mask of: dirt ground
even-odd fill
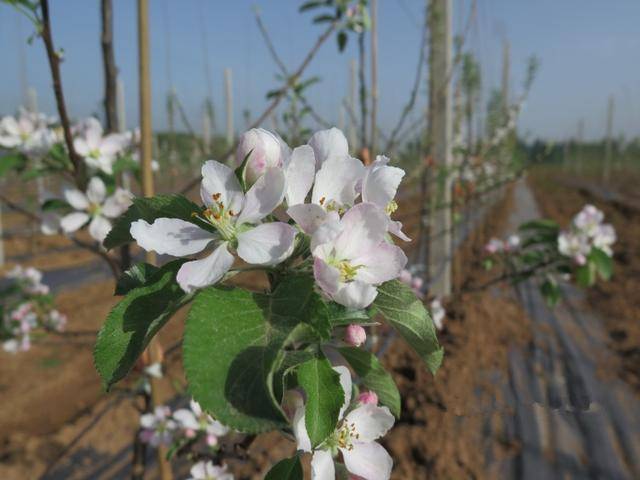
[[[611,347],[618,354],[619,364],[615,367],[621,379],[632,386],[640,396],[640,323],[637,316],[640,311],[640,297],[638,293],[640,286],[640,210],[628,208],[615,202],[609,202],[582,189],[570,189],[565,186],[567,175],[545,168],[535,169],[530,178],[530,184],[544,215],[566,226],[583,205],[589,202],[605,212],[605,222],[614,225],[618,238],[614,248],[614,276],[611,282],[600,282],[586,294],[590,307],[601,314],[609,334]],[[628,192],[632,191],[631,180],[638,180],[638,175],[631,171],[629,175],[616,175],[610,188],[629,200]],[[600,185],[600,180],[595,178],[584,178],[586,184]],[[633,190],[637,193],[637,182]]]
[[[57,306],[71,317],[68,331],[89,333],[71,337],[47,337],[30,352],[14,357],[4,357],[0,367],[0,477],[7,480],[37,478],[54,462],[55,466],[46,478],[85,479],[92,478],[125,478],[130,460],[129,446],[137,428],[138,414],[135,403],[117,390],[109,395],[103,394],[91,358],[93,335],[116,300],[112,295],[112,282],[106,281],[61,293]],[[504,373],[507,367],[507,351],[511,345],[522,345],[529,341],[528,322],[516,302],[505,291],[496,290],[461,294],[447,305],[448,317],[440,337],[446,352],[444,364],[434,379],[400,338],[393,343],[382,359],[397,381],[403,400],[403,415],[383,442],[395,460],[393,479],[454,478],[491,478],[491,471],[484,460],[488,449],[494,458],[514,454],[519,446],[505,442],[501,434],[501,402],[491,375]],[[462,249],[456,277],[462,291],[487,279],[477,260],[488,235],[499,234],[510,205],[508,195],[493,210],[483,228],[478,230]],[[278,434],[258,436],[244,456],[229,462],[237,478],[261,478],[274,462],[293,451],[293,444]],[[167,374],[163,382],[163,397],[169,401],[176,397],[176,387],[184,386],[179,347],[168,358]],[[179,314],[161,332],[161,343],[169,347],[181,337],[183,314]],[[407,233],[415,237],[418,229],[417,212],[414,202],[406,202],[403,214]],[[66,447],[86,429],[90,431],[76,444]],[[244,278],[243,283],[255,285],[260,279]],[[486,421],[492,424],[492,435],[486,436]],[[152,467],[148,478],[156,478]],[[184,464],[177,469],[184,473]]]

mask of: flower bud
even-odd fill
[[[358,403],[363,404],[368,404],[377,405],[378,403],[378,397],[376,393],[372,391],[364,391],[359,394],[359,395],[357,399]]]
[[[356,324],[352,324],[347,327],[344,339],[346,343],[352,346],[358,347],[362,345],[366,340],[366,333],[365,329],[361,326]]]
[[[274,134],[266,130],[259,128],[255,128],[246,132],[241,136],[238,148],[236,154],[236,162],[239,167],[247,155],[250,155],[247,162],[245,170],[245,179],[248,185],[252,185],[269,168],[283,166],[283,146],[280,139]]]

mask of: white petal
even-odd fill
[[[80,137],[74,139],[74,148],[75,150],[80,156],[85,157],[89,156],[90,152],[90,149],[85,139]]]
[[[193,465],[190,471],[191,476],[196,480],[205,479],[207,478],[207,462],[203,461],[200,461]]]
[[[295,236],[297,232],[295,228],[283,222],[274,222],[263,224],[237,235],[238,245],[237,251],[239,256],[248,263],[262,265],[274,265],[281,262],[291,255],[293,251]]]
[[[310,235],[314,233],[320,224],[322,224],[326,219],[328,214],[320,205],[314,204],[299,204],[291,206],[287,209],[287,214],[299,225],[303,232]]]
[[[192,411],[187,409],[178,409],[173,413],[173,417],[184,429],[199,430],[200,426],[198,421]]]
[[[70,233],[75,231],[82,227],[90,218],[88,214],[83,212],[73,212],[66,215],[61,219],[60,224],[62,230],[66,233]]]
[[[96,118],[90,117],[86,122],[85,139],[90,150],[95,150],[99,148],[102,137],[103,131],[102,125],[100,123]]]
[[[244,197],[242,189],[233,171],[228,167],[214,160],[209,160],[203,165],[202,170],[201,197],[204,204],[208,206],[212,204],[212,196],[216,194],[220,194],[219,201],[223,203],[226,208],[232,210],[236,213],[240,212],[242,208]]]
[[[312,198],[312,202],[326,206],[334,202],[340,207],[353,205],[357,194],[356,189],[356,185],[362,178],[364,174],[365,168],[359,160],[349,157],[342,159],[331,158],[324,163],[316,175]]]
[[[377,160],[367,168],[362,187],[362,198],[363,202],[370,202],[375,204],[384,209],[394,199],[399,185],[405,174],[404,170],[396,167],[387,166],[388,158],[379,156]]]
[[[153,429],[156,423],[156,418],[154,414],[151,413],[147,413],[140,416],[140,426],[143,428],[149,429]]]
[[[65,199],[74,209],[79,210],[84,210],[88,209],[89,205],[89,201],[84,193],[76,189],[64,189],[63,194]]]
[[[89,232],[92,237],[97,241],[102,242],[110,231],[112,226],[108,219],[100,215],[94,217],[89,225]]]
[[[348,368],[344,366],[333,366],[333,370],[337,372],[340,376],[340,383],[342,388],[344,392],[344,402],[339,414],[339,418],[343,417],[344,413],[350,404],[352,396],[352,381],[351,374]]]
[[[349,472],[360,477],[370,480],[389,480],[393,465],[393,461],[389,454],[382,446],[375,442],[369,443],[354,443],[351,450],[341,449],[346,467]]]
[[[334,127],[333,128],[316,132],[311,138],[307,144],[312,147],[314,152],[317,166],[319,169],[327,159],[337,159],[341,160],[349,156],[348,142],[343,133],[338,129]]]
[[[281,204],[284,196],[285,182],[285,177],[282,169],[276,168],[270,168],[259,178],[246,194],[244,204],[236,223],[239,225],[245,223],[256,223],[274,210],[277,206]]]
[[[390,430],[394,423],[394,418],[387,407],[382,407],[372,404],[364,404],[353,410],[346,416],[345,421],[349,425],[353,424],[357,433],[359,434],[358,441],[366,443],[371,442],[385,435]]]
[[[356,257],[364,251],[368,251],[378,246],[383,240],[387,231],[388,223],[388,218],[382,210],[373,204],[367,203],[360,203],[346,212],[341,221],[344,230],[339,234],[335,241],[335,245],[336,251],[340,257],[350,259]]]
[[[389,218],[388,231],[397,237],[404,241],[411,241],[411,238],[406,235],[402,230],[402,223],[399,221],[394,221]]]
[[[382,241],[378,246],[364,252],[353,259],[352,262],[355,265],[362,265],[363,267],[357,270],[356,279],[364,282],[378,285],[386,281],[397,278],[407,263],[407,258],[403,251],[397,246]]]
[[[188,262],[182,265],[177,275],[177,281],[183,290],[188,293],[200,288],[215,284],[226,274],[233,264],[234,258],[228,251],[227,246],[227,242],[223,242],[208,256],[202,259]]]
[[[367,283],[356,280],[348,283],[341,283],[336,293],[332,295],[334,301],[350,309],[356,310],[365,308],[371,304],[375,299],[377,295],[377,291],[375,287]]]
[[[44,235],[52,235],[57,233],[61,226],[60,223],[60,217],[53,213],[49,212],[44,214],[43,214],[42,218],[41,231]]]
[[[314,264],[313,268],[315,281],[326,294],[330,296],[334,295],[338,291],[340,284],[340,273],[338,269],[328,264],[320,258],[316,257],[314,260]]]
[[[303,405],[296,409],[292,423],[293,432],[297,442],[297,449],[307,452],[311,452],[311,442],[306,429],[305,420],[305,406]]]
[[[312,476],[312,480],[335,480],[335,468],[332,456],[327,450],[318,450],[313,453],[311,462]]]
[[[120,134],[110,134],[102,139],[100,147],[100,150],[103,155],[110,156],[115,156],[123,150],[127,143],[125,136]]]
[[[313,184],[315,175],[315,161],[313,149],[310,146],[306,145],[295,148],[292,153],[290,161],[286,168],[285,174],[286,176],[286,192],[285,194],[287,205],[294,205],[303,203]]]
[[[102,208],[102,212],[105,216],[113,218],[120,216],[131,204],[131,194],[126,190],[118,189],[113,195],[107,198]]]
[[[343,226],[340,220],[340,218],[337,212],[328,212],[324,222],[321,223],[315,231],[311,238],[310,247],[311,252],[314,252],[318,246],[331,242],[342,232]]]
[[[142,219],[131,223],[130,234],[145,251],[154,251],[160,254],[167,254],[175,256],[188,256],[201,251],[215,238],[215,234],[208,232],[193,224],[180,219],[168,218],[158,218],[151,224]]]
[[[87,187],[87,193],[86,195],[89,201],[95,204],[102,204],[106,196],[106,187],[103,181],[98,177],[91,178]]]

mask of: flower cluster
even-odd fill
[[[171,409],[167,406],[157,406],[153,412],[142,415],[140,419],[141,432],[140,436],[143,441],[155,447],[162,445],[169,446],[178,441],[184,441],[195,442],[201,439],[208,447],[213,448],[218,445],[218,439],[228,433],[229,429],[205,413],[197,402],[192,400],[187,408],[179,409],[172,413]]]
[[[176,218],[157,218],[151,223],[141,219],[131,224],[130,234],[144,250],[176,256],[192,256],[213,245],[213,251],[203,258],[183,263],[176,278],[183,290],[189,292],[220,282],[235,262],[234,253],[248,264],[269,267],[288,261],[298,246],[308,245],[307,255],[317,284],[326,297],[349,308],[360,309],[371,305],[377,294],[377,285],[399,276],[407,261],[401,249],[393,244],[389,233],[408,242],[400,223],[391,219],[391,214],[398,208],[394,198],[405,171],[388,165],[389,158],[380,156],[369,166],[350,156],[346,139],[340,130],[334,128],[315,133],[307,143],[292,150],[279,136],[262,129],[252,129],[242,136],[236,156],[242,171],[238,174],[224,164],[209,159],[202,168],[201,198],[205,206],[204,210],[194,213],[193,221]]]
[[[313,480],[336,479],[336,468],[333,460],[341,453],[344,465],[349,473],[357,478],[365,478],[369,480],[388,480],[394,462],[388,453],[376,440],[386,434],[394,424],[394,418],[387,407],[377,405],[378,396],[371,392],[362,392],[352,405],[352,381],[350,372],[345,366],[332,367],[340,377],[340,383],[344,392],[344,402],[339,414],[339,421],[335,430],[322,444],[313,449],[305,424],[305,404],[301,400],[295,411],[292,422],[298,449],[312,454],[311,467]]]
[[[399,280],[412,288],[413,291],[419,298],[423,296],[423,290],[424,282],[422,278],[413,274],[409,269],[403,269],[399,276]]]
[[[494,237],[490,239],[488,243],[485,246],[485,251],[490,254],[507,253],[516,251],[519,247],[521,242],[520,236],[516,234],[513,234],[508,236],[506,240],[499,239]]]
[[[47,117],[44,114],[32,112],[20,107],[17,117],[7,116],[0,119],[0,147],[7,149],[16,149],[27,156],[37,158],[47,153],[52,146],[60,140],[59,131],[51,128],[54,120]]]
[[[0,325],[0,337],[4,351],[11,353],[30,350],[32,335],[38,328],[47,331],[62,331],[66,324],[66,316],[53,307],[48,285],[42,284],[42,273],[34,268],[18,266],[7,273],[6,277],[11,283],[2,293],[4,307]]]
[[[612,225],[603,223],[604,219],[604,213],[592,205],[586,205],[573,219],[570,228],[560,233],[558,237],[558,250],[563,256],[571,257],[577,265],[584,265],[591,251],[595,248],[600,250],[610,257],[612,256],[612,246],[616,240],[616,235],[615,230]]]

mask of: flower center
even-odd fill
[[[91,216],[95,216],[99,215],[101,211],[101,207],[99,204],[91,203],[88,208],[88,211]]]
[[[100,156],[100,152],[98,149],[94,149],[89,152],[89,157],[93,158],[94,159],[98,159]]]
[[[353,448],[353,439],[358,440],[360,435],[356,430],[354,423],[346,424],[348,423],[344,423],[338,431],[336,440],[338,447],[343,449],[352,450]]]
[[[395,200],[391,200],[388,204],[385,209],[385,212],[389,215],[390,215],[395,212],[398,208],[398,205]]]
[[[357,272],[363,265],[353,265],[347,260],[342,261],[338,262],[336,266],[340,272],[341,281],[345,282],[349,282],[355,279]]]
[[[325,210],[329,212],[334,211],[338,212],[341,215],[346,211],[345,207],[339,204],[334,200],[333,199],[328,201],[327,203],[326,198],[327,197],[322,196],[319,201],[319,204],[325,208]]]
[[[234,217],[238,214],[231,209],[227,209],[221,199],[221,193],[216,193],[212,195],[213,202],[204,212],[205,219],[216,228],[224,239],[228,241],[234,239],[236,232]]]

